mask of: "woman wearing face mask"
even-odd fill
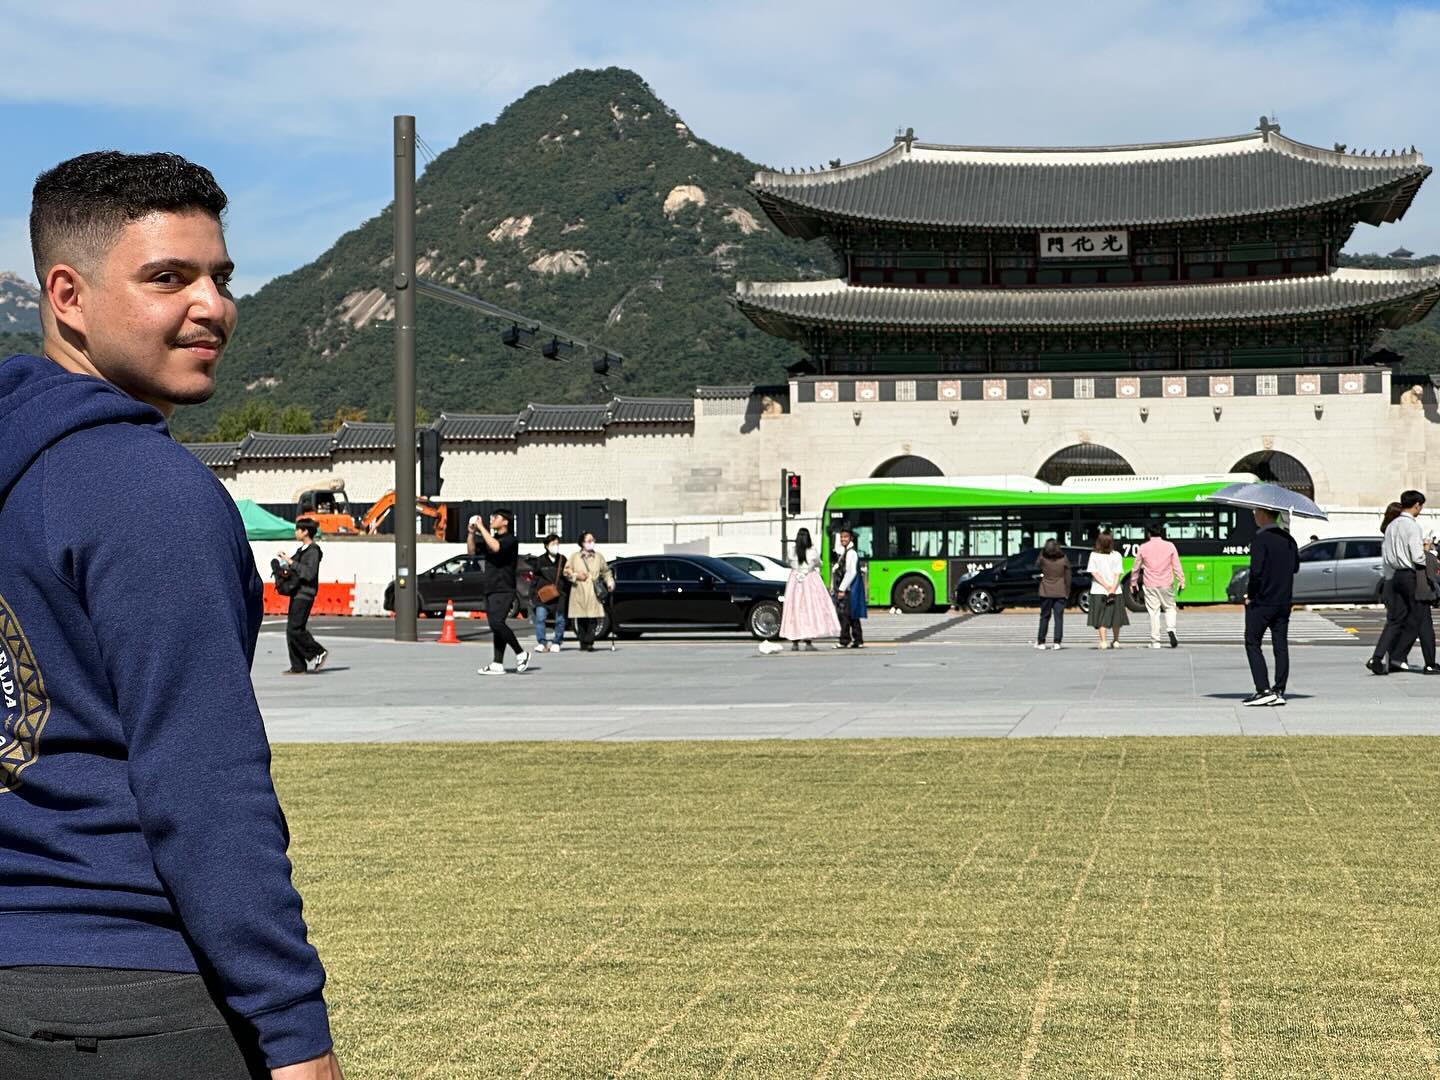
[[[568,605],[569,619],[575,623],[581,651],[594,651],[594,641],[597,621],[606,615],[606,602],[596,591],[596,582],[602,582],[606,597],[614,588],[614,577],[604,557],[596,550],[594,534],[587,531],[580,535],[580,550],[567,561],[562,573],[571,584]]]
[[[534,577],[532,588],[533,603],[531,612],[538,652],[558,652],[562,649],[566,625],[570,583],[564,574],[567,559],[559,553],[559,535],[552,533],[545,538],[545,551],[531,560]],[[553,613],[555,628],[553,641],[547,644],[547,620]]]

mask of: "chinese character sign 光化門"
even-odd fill
[[[1128,256],[1128,234],[1124,229],[1092,232],[1049,232],[1039,234],[1039,253],[1041,258],[1114,258]]]

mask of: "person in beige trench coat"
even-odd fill
[[[607,614],[605,605],[595,594],[595,580],[602,580],[613,593],[616,582],[606,560],[596,549],[594,534],[586,531],[580,535],[580,550],[569,559],[564,574],[572,583],[569,599],[568,616],[576,628],[581,651],[593,651],[597,622]]]

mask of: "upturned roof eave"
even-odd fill
[[[817,239],[834,231],[827,223],[849,226],[883,226],[917,231],[928,230],[990,234],[1049,231],[1192,227],[1232,224],[1274,218],[1300,211],[1323,211],[1343,207],[1376,204],[1381,193],[1395,189],[1380,222],[1395,223],[1407,213],[1421,185],[1433,171],[1431,166],[1421,164],[1411,176],[1395,178],[1377,186],[1342,197],[1225,214],[1184,215],[1108,221],[1032,221],[1008,223],[961,222],[891,216],[850,214],[842,211],[812,206],[801,200],[788,198],[781,192],[749,185],[748,189],[772,223],[785,235],[804,240]]]
[[[808,330],[820,329],[928,333],[997,333],[1033,331],[1081,331],[1202,328],[1233,324],[1315,321],[1328,317],[1353,317],[1392,309],[1405,315],[1389,324],[1394,327],[1412,324],[1425,317],[1440,301],[1440,279],[1417,280],[1416,288],[1364,301],[1250,311],[1138,314],[1131,316],[1114,316],[1086,321],[1066,317],[1018,319],[951,319],[860,316],[845,318],[784,310],[780,305],[765,305],[763,297],[735,296],[735,306],[761,330],[791,339],[801,339]],[[1152,290],[1199,287],[1184,284],[1140,286],[1115,286],[1116,291],[1137,288]],[[1211,283],[1208,288],[1225,287],[1227,283]]]

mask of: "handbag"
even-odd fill
[[[292,570],[280,565],[278,560],[272,560],[272,566],[275,579],[275,587],[278,594],[288,597],[293,597],[298,592],[300,585],[299,575]]]
[[[560,593],[558,582],[563,571],[564,563],[563,557],[557,555],[555,567],[556,578],[554,582],[547,582],[541,585],[535,592],[536,601],[543,605],[549,605],[558,600]]]
[[[603,575],[598,575],[593,578],[593,588],[596,599],[600,604],[604,605],[608,602],[611,592],[611,588],[606,583]]]

